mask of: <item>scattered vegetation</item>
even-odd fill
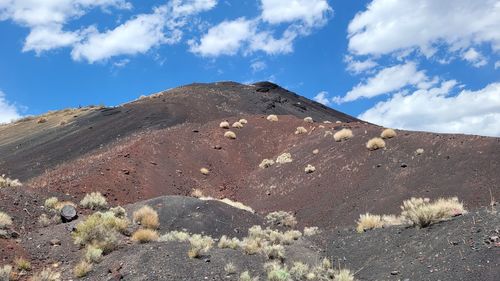
[[[266,119],[269,121],[274,122],[278,122],[278,118],[277,115],[271,114],[272,115],[268,115]]]
[[[39,272],[37,273],[31,277],[30,281],[60,281],[61,279],[61,275],[59,272],[55,271],[54,271],[50,268],[46,268]]]
[[[230,139],[236,139],[236,135],[235,133],[231,131],[227,131],[226,133],[225,131],[224,137]]]
[[[304,236],[312,236],[318,234],[320,232],[318,227],[305,227],[303,233]]]
[[[281,225],[292,228],[297,224],[297,221],[294,215],[289,212],[281,211],[276,211],[270,213],[265,217],[268,223],[276,225]]]
[[[276,262],[275,262],[264,264],[267,272],[267,279],[270,281],[289,281],[290,279],[290,274],[286,266]]]
[[[0,188],[11,187],[18,187],[22,186],[22,183],[17,179],[11,179],[3,174],[0,177]]]
[[[345,269],[340,269],[342,270],[337,271],[334,276],[334,281],[354,281],[354,275],[349,271],[351,270]]]
[[[306,117],[305,116],[304,121],[308,123],[313,123],[314,122],[312,117]]]
[[[295,133],[297,135],[302,134],[306,134],[308,132],[307,129],[303,128],[305,127],[299,126],[301,127],[297,127]]]
[[[221,128],[225,129],[229,129],[230,127],[230,126],[229,122],[225,121],[224,121],[220,123],[219,126]]]
[[[106,198],[99,192],[93,192],[89,194],[86,194],[84,198],[81,200],[80,205],[84,208],[95,210],[101,210],[107,208],[108,204]]]
[[[351,130],[349,129],[344,128],[334,134],[334,136],[333,136],[335,141],[338,142],[342,141],[347,140],[353,137],[353,134]]]
[[[270,159],[265,159],[259,164],[259,168],[264,168],[262,169],[270,167],[275,164],[274,160]]]
[[[92,263],[99,263],[102,261],[103,251],[103,250],[99,248],[92,245],[88,245],[86,249],[85,255],[84,257],[87,262]]]
[[[310,173],[311,173],[315,172],[316,168],[310,164],[308,164],[304,169],[305,172],[309,174]]]
[[[249,122],[245,119],[240,119],[238,122],[242,124],[246,124]]]
[[[13,222],[10,216],[7,214],[3,212],[0,212],[0,230],[4,229],[11,226],[13,223]]]
[[[204,197],[203,192],[198,188],[196,188],[192,190],[191,195],[192,196],[198,198]]]
[[[211,237],[207,236],[203,236],[199,234],[194,234],[196,235],[191,236],[189,240],[190,245],[190,249],[188,252],[188,256],[191,258],[198,258],[204,253],[208,252],[212,247],[214,243],[214,241]]]
[[[200,173],[204,175],[207,175],[211,172],[206,168],[201,168],[200,171]]]
[[[371,139],[367,142],[366,147],[370,150],[375,150],[386,147],[385,146],[385,141],[381,138],[376,137]]]
[[[149,206],[146,205],[137,210],[133,213],[133,218],[134,222],[141,225],[142,227],[150,229],[157,229],[159,226],[159,218],[158,214],[154,209]]]
[[[50,217],[46,214],[41,214],[39,218],[38,219],[38,224],[43,227],[46,227],[53,224],[57,224],[61,222],[61,216],[56,214],[51,217]]]
[[[282,164],[289,163],[293,161],[292,157],[290,153],[283,153],[277,157],[276,162],[277,163]]]
[[[153,241],[157,241],[159,239],[159,235],[157,231],[150,229],[138,229],[132,236],[132,240],[136,241],[140,243],[148,243]]]
[[[165,242],[172,241],[177,241],[181,242],[188,241],[190,237],[190,234],[184,231],[172,231],[166,233],[159,238],[159,241]]]
[[[14,259],[14,263],[19,271],[30,271],[32,267],[31,266],[31,262],[26,259],[22,257],[18,257]],[[0,279],[1,281],[1,277]]]
[[[116,217],[121,218],[125,218],[127,217],[127,213],[125,209],[124,208],[120,206],[116,206],[109,209],[109,211],[113,213]]]
[[[384,129],[381,134],[381,138],[386,139],[396,137],[397,133],[392,129],[389,128],[385,129]]]
[[[245,271],[241,273],[239,277],[239,281],[258,281],[259,279],[258,277],[254,277],[253,279],[248,271]]]
[[[59,202],[58,198],[56,197],[51,197],[47,199],[46,199],[44,203],[44,207],[50,210],[54,210]]]
[[[240,245],[241,241],[237,238],[234,237],[230,239],[225,235],[224,235],[219,239],[218,248],[224,249],[225,248],[229,248],[234,250],[238,248]]]
[[[237,269],[235,265],[231,262],[227,263],[224,267],[224,269],[226,273],[232,275],[230,274],[235,274],[237,271]]]
[[[232,125],[233,128],[243,128],[243,124],[239,122],[234,122]]]
[[[92,264],[86,261],[81,261],[75,266],[73,271],[75,276],[75,277],[80,278],[85,277],[92,269]]]

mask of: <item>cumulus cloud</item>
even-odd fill
[[[21,116],[17,107],[6,100],[5,94],[1,91],[0,92],[0,124],[3,123],[7,123],[13,120],[20,118]]]
[[[438,1],[432,0],[410,1],[374,0],[367,7],[365,11],[358,13],[350,23],[348,27],[349,48],[350,52],[356,55],[383,55],[412,50],[416,50],[428,57],[432,57],[440,46],[446,46],[449,52],[456,52],[467,49],[475,45],[489,44],[494,52],[500,51],[500,5],[498,0],[483,0],[479,1],[459,0],[444,0]]]
[[[462,57],[467,61],[473,65],[475,67],[479,67],[483,66],[487,64],[487,60],[485,58],[481,53],[477,51],[473,48],[469,48],[466,52],[463,53]]]
[[[387,127],[436,132],[474,134],[500,137],[500,83],[492,83],[483,88],[476,91],[468,90],[462,90],[457,94],[452,93],[457,87],[456,81],[451,80],[442,82],[440,86],[425,90],[421,89],[410,94],[400,93],[394,95],[391,99],[379,103],[359,116],[358,118]]]
[[[287,23],[291,22],[300,21],[309,26],[320,26],[326,23],[328,13],[332,11],[332,10],[326,0],[261,0],[262,19],[267,22],[273,24]]]
[[[393,92],[407,86],[415,86],[421,88],[427,88],[432,85],[432,81],[427,76],[424,71],[418,71],[415,62],[409,62],[404,64],[388,67],[381,70],[372,77],[368,78],[365,82],[359,84],[349,91],[344,97],[334,99],[338,102],[350,102],[362,98],[371,98],[380,95]]]
[[[330,101],[328,97],[328,93],[329,92],[323,91],[317,94],[317,95],[313,97],[313,100],[327,106],[330,105]]]
[[[255,60],[257,61],[252,62],[250,66],[253,72],[259,72],[267,68],[267,64],[263,61],[259,60]]]
[[[379,64],[370,58],[363,60],[357,60],[353,58],[353,56],[348,55],[344,57],[344,61],[347,65],[347,70],[352,73],[354,74],[358,74],[374,68],[374,67],[378,65]]]

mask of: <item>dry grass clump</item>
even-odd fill
[[[219,126],[221,128],[225,129],[229,129],[230,127],[230,126],[229,122],[225,121],[224,121],[220,123]]]
[[[51,217],[50,217],[46,214],[42,214],[38,219],[38,224],[43,227],[46,227],[50,225],[55,224],[61,223],[61,219],[60,215],[56,214]]]
[[[13,269],[12,266],[8,265],[4,265],[3,267],[0,267],[0,281],[7,281],[12,280],[11,277],[13,276],[11,276],[13,272],[12,269]]]
[[[332,131],[325,131],[324,136],[324,137],[333,136],[334,135]]]
[[[235,133],[231,131],[227,131],[226,133],[225,131],[224,137],[230,139],[236,139],[236,135]]]
[[[198,188],[196,188],[192,190],[191,195],[192,197],[201,198],[199,197],[204,197],[203,191]]]
[[[233,249],[233,250],[237,249],[240,245],[241,241],[238,238],[234,237],[230,239],[225,235],[223,235],[219,240],[219,242],[217,246],[222,249],[227,248]]]
[[[385,129],[384,129],[381,134],[381,138],[386,139],[396,137],[397,133],[392,129],[389,128]]]
[[[242,124],[246,124],[249,122],[245,119],[240,119],[238,122]]]
[[[278,122],[278,118],[277,115],[271,114],[272,115],[268,115],[266,119],[269,121],[274,122]]]
[[[270,213],[265,217],[268,223],[274,224],[277,225],[281,225],[292,228],[293,227],[297,224],[297,221],[293,214],[289,212],[281,211],[276,211]]]
[[[94,246],[90,245],[88,247],[87,245],[86,251],[84,257],[87,262],[92,263],[99,263],[102,261],[103,251],[103,250]]]
[[[159,239],[159,235],[157,231],[149,229],[138,229],[132,236],[132,240],[133,240],[140,243],[148,243],[153,241],[157,241]]]
[[[84,198],[80,201],[80,205],[84,208],[95,210],[102,209],[100,210],[107,208],[108,204],[106,198],[99,192],[93,192],[89,194],[86,194]]]
[[[0,212],[0,230],[4,229],[11,226],[13,223],[13,222],[10,216],[7,214],[3,212]]]
[[[46,123],[48,120],[48,119],[44,117],[40,117],[37,121],[38,124]]]
[[[141,225],[142,227],[150,229],[157,229],[159,226],[159,218],[158,214],[154,209],[149,206],[146,205],[137,210],[133,213],[133,218],[134,222]]]
[[[74,267],[73,272],[76,278],[82,278],[86,276],[92,269],[92,264],[86,261],[81,261]]]
[[[267,272],[267,280],[270,281],[289,281],[291,276],[286,265],[283,265],[277,262],[273,262],[271,263],[266,263],[264,266]]]
[[[240,202],[234,201],[228,198],[223,198],[225,199],[217,200],[219,201],[229,205],[235,208],[236,208],[247,211],[253,213],[255,212],[251,207],[247,206]]]
[[[334,273],[334,281],[354,281],[354,276],[349,269],[340,269]]]
[[[293,277],[298,280],[302,280],[304,279],[308,280],[307,276],[310,270],[309,265],[305,264],[301,262],[294,262],[291,268],[290,269],[290,273],[292,276]]]
[[[29,280],[32,281],[60,281],[61,279],[61,275],[59,272],[55,271],[54,271],[50,268],[46,268],[32,276]]]
[[[60,202],[59,201],[57,197],[50,197],[44,201],[44,207],[50,210],[55,210],[56,205]]]
[[[225,272],[230,275],[233,274],[235,274],[237,271],[237,269],[235,265],[231,262],[230,262],[228,263],[224,266],[224,268]]]
[[[124,208],[120,206],[116,206],[109,209],[109,211],[113,213],[116,217],[121,218],[125,218],[127,217],[127,213],[125,209]]]
[[[391,215],[375,215],[368,213],[360,216],[357,223],[357,232],[361,233],[367,230],[386,227],[390,226],[399,225],[405,224],[406,222],[403,217],[399,216]]]
[[[312,117],[305,117],[304,120],[306,123],[313,123],[314,122]]]
[[[159,241],[166,242],[173,241],[184,242],[189,240],[190,236],[190,234],[184,231],[171,231],[166,233],[159,238]]]
[[[466,213],[462,203],[458,200],[457,196],[452,198],[440,198],[432,203],[428,198],[412,198],[403,202],[401,216],[412,224],[421,227],[426,227],[432,224],[440,221],[447,220],[453,217]]]
[[[366,147],[370,150],[375,150],[386,147],[385,146],[385,141],[381,138],[376,137],[371,139],[367,142]]]
[[[265,159],[259,164],[259,168],[267,168],[275,164],[274,160],[270,159]]]
[[[292,157],[290,153],[283,153],[277,157],[276,162],[277,163],[281,164],[290,163],[293,161]]]
[[[200,171],[200,173],[204,175],[208,175],[210,173],[209,169],[205,168],[201,168]]]
[[[285,256],[285,247],[279,244],[275,244],[273,245],[266,245],[262,248],[262,252],[266,255],[268,259],[284,260]]]
[[[303,231],[303,235],[306,236],[312,236],[318,234],[320,231],[318,227],[305,227]]]
[[[0,188],[11,187],[18,187],[22,186],[22,183],[17,179],[11,179],[3,174],[0,177]]]
[[[188,252],[188,256],[191,258],[198,258],[204,253],[208,252],[212,247],[214,243],[214,241],[211,237],[207,236],[203,236],[199,234],[194,234],[196,235],[191,236],[189,240],[190,245],[190,249]]]
[[[30,271],[32,267],[31,266],[31,262],[26,259],[22,257],[18,257],[14,259],[14,263],[19,271]],[[1,277],[0,279],[1,281]]]
[[[297,127],[295,133],[297,135],[302,134],[306,134],[308,132],[307,129],[303,128],[305,127],[299,126],[301,127]]]
[[[238,281],[258,281],[259,279],[259,277],[251,277],[250,273],[247,271],[245,271],[240,274],[239,279]]]
[[[334,136],[333,136],[335,141],[338,142],[345,140],[347,140],[353,137],[353,135],[352,130],[344,128],[334,134]]]
[[[232,128],[243,128],[243,124],[239,122],[235,122],[232,124]]]
[[[119,233],[124,232],[127,228],[129,224],[128,220],[124,218],[117,218],[113,212],[107,211],[109,212],[97,212],[91,215],[85,220],[77,224],[76,229],[73,234],[74,243],[83,246],[91,245],[98,248],[102,249],[104,253],[112,251],[117,246]]]
[[[310,164],[308,164],[304,169],[305,173],[307,173],[307,174],[315,172],[316,168]]]

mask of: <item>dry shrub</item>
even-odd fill
[[[9,227],[13,224],[13,222],[10,216],[7,214],[3,212],[0,212],[0,230]]]
[[[245,271],[241,273],[239,277],[239,281],[258,281],[259,279],[259,277],[252,277],[248,271]]]
[[[270,159],[265,159],[259,164],[259,168],[267,168],[275,164],[274,160]]]
[[[268,223],[274,224],[277,225],[282,225],[288,227],[294,227],[297,223],[297,221],[293,214],[289,212],[281,211],[276,211],[270,213],[265,217]]]
[[[225,248],[229,248],[234,250],[238,248],[239,247],[241,242],[238,238],[234,237],[230,239],[225,235],[224,235],[219,239],[218,248],[224,249]]]
[[[412,224],[421,227],[426,227],[432,224],[440,221],[447,220],[453,217],[466,213],[462,203],[458,200],[457,196],[452,198],[440,198],[432,203],[428,198],[412,198],[403,202],[401,216]]]
[[[366,230],[374,229],[383,227],[383,223],[380,215],[373,215],[369,213],[365,213],[367,214],[362,214],[358,220],[356,231],[360,233],[365,231]]]
[[[226,133],[225,131],[224,137],[230,139],[236,139],[236,135],[235,133],[231,131],[227,131]]]
[[[265,255],[266,255],[268,259],[275,259],[284,260],[285,256],[285,249],[282,245],[278,244],[274,244],[276,245],[265,245],[262,250]]]
[[[116,246],[118,242],[118,237],[120,232],[124,232],[127,228],[129,224],[127,219],[116,217],[113,212],[107,211],[109,212],[97,212],[91,215],[85,220],[77,224],[76,229],[73,234],[75,244],[83,246],[91,245],[96,247],[102,249],[104,253],[112,251]]]
[[[95,210],[102,209],[100,210],[107,208],[108,204],[106,198],[99,192],[93,192],[89,194],[86,194],[84,198],[81,200],[80,205],[84,208]]]
[[[381,134],[381,138],[386,139],[396,137],[397,133],[392,129],[389,128],[385,129],[384,129]]]
[[[157,241],[159,239],[159,235],[157,231],[149,229],[138,229],[132,236],[132,240],[136,241],[140,243],[148,243],[153,241]]]
[[[310,164],[308,164],[304,169],[305,173],[309,173],[307,174],[315,172],[316,168]]]
[[[277,157],[276,162],[277,163],[282,164],[289,163],[293,161],[292,157],[290,153],[283,153]]]
[[[18,257],[14,259],[14,263],[19,271],[30,271],[31,269],[31,262],[26,259],[22,257]]]
[[[337,142],[344,141],[342,140],[347,140],[353,137],[353,135],[352,130],[344,128],[334,134],[334,140]]]
[[[219,126],[221,128],[225,129],[229,129],[230,127],[230,126],[229,122],[225,121],[224,121],[220,123]]]
[[[385,141],[381,138],[376,137],[371,139],[367,142],[366,147],[370,150],[375,150],[386,147],[385,146]]]
[[[133,213],[133,218],[134,222],[140,224],[142,227],[150,229],[157,229],[159,226],[159,217],[157,212],[149,206],[146,205],[137,210]]]
[[[306,117],[305,116],[304,121],[308,123],[313,123],[314,122],[312,117]]]
[[[243,124],[239,122],[235,122],[232,124],[232,128],[243,128]]]
[[[38,224],[43,227],[46,227],[53,224],[57,224],[61,222],[61,218],[59,214],[58,216],[57,214],[51,217],[50,217],[46,214],[42,214],[38,219]]]
[[[59,272],[55,271],[54,271],[50,268],[46,268],[32,276],[29,280],[32,281],[60,281],[61,279],[61,275]]]
[[[334,135],[332,131],[325,131],[324,136],[324,137],[333,136]]]
[[[307,276],[309,272],[309,267],[308,265],[301,262],[294,262],[291,268],[290,269],[290,273],[295,279],[300,280],[306,279],[307,281]]]
[[[127,213],[125,209],[124,208],[120,206],[116,206],[109,209],[109,211],[113,213],[116,217],[121,218],[125,218],[127,217]]]
[[[7,178],[4,174],[0,176],[0,188],[11,187],[18,187],[22,186],[22,183],[17,179],[12,179],[8,177]]]
[[[306,134],[308,132],[307,129],[303,128],[305,127],[299,126],[301,127],[297,127],[295,133],[297,135],[302,134]]]
[[[37,121],[38,124],[46,123],[48,121],[47,118],[43,117],[40,117]]]
[[[50,197],[44,201],[44,207],[50,210],[55,210],[56,205],[60,202],[59,201],[57,197]]]
[[[103,250],[94,246],[90,245],[86,248],[85,256],[84,256],[86,261],[90,263],[100,263],[102,260],[103,254]]]
[[[228,274],[235,274],[237,271],[237,269],[235,265],[231,262],[227,263],[224,267],[225,272]]]
[[[229,205],[235,208],[236,208],[247,211],[253,213],[255,212],[251,207],[247,206],[240,202],[234,201],[228,198],[226,198],[219,200],[219,201]]]
[[[274,122],[278,122],[279,119],[278,119],[277,115],[271,114],[272,115],[268,115],[266,119],[269,121]]]
[[[214,241],[211,237],[207,236],[203,236],[199,234],[194,234],[196,235],[191,236],[189,240],[190,245],[190,249],[188,252],[188,256],[191,258],[198,258],[203,254],[209,251],[212,247],[214,243]]]
[[[265,264],[265,268],[267,272],[267,280],[270,281],[289,281],[291,276],[290,275],[286,266],[276,262],[272,262],[274,263],[267,263]]]
[[[190,236],[190,234],[184,231],[172,231],[166,233],[159,238],[159,241],[165,242],[172,241],[184,242],[189,240]]]
[[[349,269],[342,269],[340,270],[336,271],[334,275],[334,281],[354,281],[354,276]]]
[[[82,278],[86,276],[92,269],[92,264],[86,261],[81,261],[75,266],[73,270],[75,277],[80,278]]]
[[[240,119],[238,122],[242,124],[246,124],[249,122],[245,119]]]
[[[192,190],[191,195],[192,196],[198,198],[204,197],[203,193],[200,189],[196,188]]]
[[[208,175],[210,173],[209,169],[205,168],[201,168],[200,171],[200,173],[204,175]]]
[[[312,236],[318,234],[320,232],[318,227],[305,227],[303,232],[304,236]]]

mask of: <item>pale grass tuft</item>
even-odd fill
[[[73,271],[75,276],[75,277],[80,278],[87,276],[87,275],[92,269],[92,264],[86,261],[81,261],[75,266]]]
[[[315,149],[311,152],[315,155],[317,155],[319,153],[319,149]]]
[[[37,273],[30,278],[30,281],[61,281],[61,275],[59,272],[55,271],[54,271],[50,268],[46,268],[42,270],[43,271]]]
[[[293,162],[293,161],[292,157],[290,153],[283,153],[277,157],[276,162],[276,163],[283,164]]]
[[[26,259],[22,257],[18,257],[14,259],[14,263],[19,271],[30,271],[31,269],[31,262]]]
[[[13,274],[13,269],[11,265],[5,265],[1,267],[0,268],[0,281],[7,281],[12,280],[11,277],[12,272]]]
[[[270,159],[265,159],[259,164],[259,168],[263,168],[262,169],[270,167],[275,164],[274,160]]]
[[[48,120],[48,119],[44,117],[40,117],[37,121],[38,124],[46,123]]]
[[[90,263],[100,263],[102,260],[103,254],[103,250],[97,247],[90,245],[86,248],[85,256],[84,256],[86,261]]]
[[[341,124],[343,122],[338,120],[334,123],[339,124]]]
[[[141,225],[142,227],[152,229],[157,229],[159,226],[159,217],[157,212],[151,207],[146,205],[137,210],[133,213],[133,218],[134,222]]]
[[[268,281],[289,281],[290,279],[290,274],[287,269],[285,265],[282,265],[278,263],[274,262],[275,263],[269,263],[265,264],[265,266],[267,273],[267,277]]]
[[[57,197],[50,197],[44,201],[44,207],[50,210],[55,210],[56,205],[60,202],[59,201]]]
[[[222,249],[227,248],[233,249],[233,250],[237,249],[240,245],[241,241],[238,238],[234,237],[231,239],[230,239],[225,235],[223,235],[219,240],[219,242],[217,246]]]
[[[305,117],[304,120],[306,123],[313,123],[314,122],[312,117]]]
[[[242,124],[247,124],[248,123],[247,119],[243,119],[243,118],[238,121],[238,122]]]
[[[331,124],[332,122],[327,120],[322,122],[325,124]]]
[[[334,134],[334,139],[337,143],[338,142],[342,141],[347,140],[353,137],[353,135],[352,130],[344,128]]]
[[[46,214],[42,214],[38,219],[39,226],[46,227],[53,224],[57,224],[61,222],[61,218],[59,214],[58,216],[57,214],[51,217],[50,217]]]
[[[245,271],[241,273],[239,277],[239,281],[257,281],[260,279],[257,277],[253,277],[253,279],[248,271]]]
[[[132,240],[141,243],[148,243],[153,241],[157,241],[159,239],[159,235],[157,231],[149,229],[138,229],[132,236]]]
[[[309,272],[309,267],[308,265],[301,262],[294,262],[290,270],[290,273],[295,279],[300,280],[306,279],[307,281],[307,275]]]
[[[385,145],[385,141],[381,138],[376,137],[371,139],[367,142],[366,147],[370,150],[376,150],[381,148],[385,148],[386,144]]]
[[[432,224],[440,221],[447,220],[453,217],[467,213],[462,204],[456,196],[452,198],[440,198],[432,203],[428,198],[412,198],[403,202],[401,216],[412,224],[422,227],[426,227]]]
[[[230,139],[236,139],[236,135],[235,133],[231,131],[227,131],[226,133],[225,131],[224,137]]]
[[[351,270],[345,269],[340,269],[342,270],[337,271],[334,276],[334,281],[354,281],[354,275],[349,271]]]
[[[89,194],[84,195],[86,196],[81,200],[80,204],[82,207],[94,210],[107,208],[108,204],[106,198],[99,192],[93,192]]]
[[[237,269],[235,265],[231,262],[230,262],[228,263],[224,266],[224,268],[225,272],[230,275],[233,274],[235,274],[237,271]]]
[[[234,122],[231,127],[234,128],[242,128],[244,127],[242,123],[238,122]]]
[[[387,128],[388,129],[384,129],[381,134],[381,138],[386,139],[392,138],[397,136],[397,134],[393,129]]]
[[[18,187],[22,186],[22,183],[17,179],[9,179],[11,178],[4,176],[6,175],[1,175],[0,178],[0,188],[11,187]]]
[[[13,222],[10,216],[7,214],[3,212],[0,212],[0,230],[9,227],[13,224]]]
[[[190,236],[190,234],[184,231],[171,231],[166,233],[159,238],[159,241],[164,242],[176,241],[180,242],[184,242],[189,240]]]
[[[203,254],[209,251],[212,247],[214,243],[214,241],[211,237],[207,236],[203,236],[199,234],[194,234],[196,235],[191,236],[189,240],[190,245],[190,249],[188,252],[188,256],[191,258],[198,258]]]
[[[308,173],[306,174],[312,173],[316,171],[316,168],[310,164],[308,164],[304,169],[305,173]]]
[[[268,259],[275,259],[284,260],[285,256],[285,247],[279,244],[274,244],[276,245],[265,245],[262,250],[265,255],[266,255]]]
[[[109,211],[113,213],[116,217],[121,218],[125,218],[127,217],[127,213],[125,209],[124,208],[120,206],[116,206],[109,209]]]
[[[265,217],[268,223],[279,225],[282,225],[288,227],[294,227],[297,223],[297,221],[293,214],[289,212],[281,211],[277,211],[269,213],[266,217]]]
[[[251,207],[247,206],[240,202],[234,201],[228,198],[223,198],[225,199],[219,200],[219,201],[229,205],[235,208],[236,208],[247,211],[253,213],[255,212]]]
[[[203,193],[200,189],[196,188],[192,190],[191,195],[192,196],[198,198],[204,197]]]
[[[271,114],[272,115],[268,115],[266,119],[269,121],[274,122],[278,122],[278,118],[277,115]]]
[[[415,153],[417,155],[422,155],[424,153],[424,149],[420,148],[416,150]]]
[[[324,137],[333,136],[334,135],[332,131],[325,131],[324,136]]]
[[[305,227],[303,232],[304,236],[313,236],[319,233],[320,233],[320,231],[318,227]]]
[[[225,129],[229,129],[230,127],[230,126],[229,122],[225,121],[224,121],[220,123],[219,126],[221,128]]]
[[[358,220],[356,231],[360,233],[370,229],[381,228],[383,225],[382,220],[380,215],[373,215],[369,213],[365,213],[367,214],[362,214]]]
[[[209,169],[205,168],[201,168],[200,171],[200,173],[204,175],[208,175],[210,173]]]
[[[308,132],[307,129],[303,128],[305,127],[299,126],[301,127],[297,127],[295,133],[297,135],[302,134],[306,134]]]

